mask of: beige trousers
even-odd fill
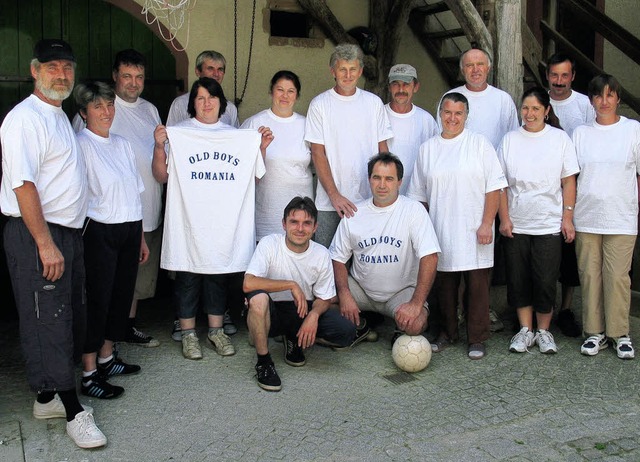
[[[605,332],[606,336],[614,338],[629,334],[630,290],[631,284],[629,274],[636,237],[635,235],[605,235],[576,232],[576,250],[579,276],[582,288],[583,310],[583,331],[588,335],[599,334]]]

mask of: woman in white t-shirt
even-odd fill
[[[568,242],[574,241],[573,211],[576,193],[576,175],[579,170],[574,146],[567,134],[559,128],[559,122],[552,109],[547,90],[535,86],[523,94],[521,105],[522,126],[518,129],[507,133],[502,140],[498,152],[498,156],[509,186],[502,192],[499,210],[501,235],[508,239],[503,240],[507,274],[507,293],[509,306],[516,308],[521,329],[512,339],[509,349],[513,352],[524,352],[537,342],[541,353],[557,353],[557,347],[549,328],[555,303],[556,284],[560,267],[562,239]],[[537,328],[534,334],[534,312]]]
[[[209,323],[208,339],[218,354],[228,356],[235,354],[235,349],[229,336],[223,331],[223,321],[228,294],[236,287],[241,295],[242,273],[205,274],[186,271],[176,271],[174,292],[177,303],[177,313],[180,325],[183,356],[188,359],[197,360],[202,359],[202,352],[196,332],[196,315],[201,301]],[[235,128],[220,121],[220,115],[225,112],[227,101],[220,85],[213,79],[201,76],[191,87],[188,105],[188,111],[190,118],[179,123],[175,127],[192,128],[198,130],[235,130]],[[168,139],[166,126],[159,125],[154,132],[155,145],[152,166],[154,178],[161,183],[167,183],[169,176],[167,166],[167,156],[166,145]],[[258,129],[262,136],[260,148],[263,156],[273,137],[270,128],[261,125]]]
[[[87,306],[87,329],[82,358],[83,365],[82,394],[96,398],[105,399],[116,398],[125,391],[122,387],[112,385],[106,380],[111,376],[119,374],[132,374],[140,371],[140,366],[125,363],[114,355],[114,342],[124,340],[126,336],[130,306],[133,298],[138,266],[146,262],[149,252],[145,242],[142,226],[142,207],[140,195],[144,190],[142,179],[136,167],[134,154],[128,140],[109,132],[115,113],[115,94],[112,88],[100,81],[85,85],[80,83],[76,88],[75,97],[80,116],[86,121],[86,127],[77,134],[78,143],[84,156],[89,182],[89,206],[83,232]]]
[[[284,234],[281,212],[293,197],[311,197],[313,192],[310,147],[304,140],[305,122],[306,118],[292,110],[300,95],[301,85],[297,74],[287,70],[277,71],[271,80],[270,93],[272,102],[270,107],[250,117],[242,124],[241,128],[258,128],[262,126],[269,126],[274,134],[274,140],[269,146],[264,157],[266,172],[256,187],[256,236],[258,241],[264,236],[275,233]]]
[[[581,347],[581,354],[592,356],[608,346],[610,338],[620,359],[634,359],[634,351],[629,334],[630,282],[629,274],[638,228],[638,186],[640,171],[640,123],[617,114],[621,88],[616,79],[610,75],[603,74],[593,78],[588,87],[588,95],[597,115],[594,124],[579,126],[573,131],[573,138],[581,170],[577,185],[577,198],[575,210],[576,248],[583,303],[583,331],[587,337]]]

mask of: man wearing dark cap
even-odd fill
[[[93,409],[80,405],[76,391],[75,362],[79,359],[84,342],[86,311],[84,296],[84,268],[81,230],[87,209],[87,178],[85,165],[68,118],[61,109],[62,101],[70,95],[74,85],[75,59],[70,46],[63,40],[42,40],[36,44],[30,69],[34,82],[34,93],[17,105],[6,117],[0,129],[3,175],[0,191],[0,210],[10,217],[4,231],[5,250],[20,320],[20,334],[29,385],[39,394],[33,408],[34,417],[41,419],[66,417],[68,434],[80,448],[105,446],[107,439],[94,423]]]

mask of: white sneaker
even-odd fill
[[[528,348],[534,344],[534,333],[530,331],[527,327],[522,327],[520,331],[516,335],[512,337],[510,346],[509,351],[513,352],[522,353],[528,351]]]
[[[540,352],[544,354],[552,354],[557,353],[557,347],[555,343],[553,335],[547,330],[539,329],[534,337],[534,341],[538,344]]]
[[[202,359],[202,353],[201,348],[199,344],[199,340],[195,333],[189,333],[182,336],[182,347],[183,355],[186,359],[197,360]]]
[[[67,422],[67,433],[79,448],[94,448],[106,445],[107,441],[106,437],[96,425],[94,419],[93,414],[86,411],[84,411],[77,414],[72,422]]]
[[[40,403],[36,400],[33,406],[33,416],[37,419],[66,418],[66,411],[62,402],[57,392],[49,403]],[[93,413],[93,407],[86,405],[82,405],[83,409],[89,413]]]
[[[224,356],[230,356],[235,354],[235,349],[233,345],[229,336],[224,333],[223,329],[219,329],[216,333],[208,333],[208,339],[219,355]]]
[[[604,334],[596,334],[588,337],[583,343],[581,347],[581,353],[584,355],[593,356],[597,354],[600,350],[608,347],[608,340]]]
[[[615,349],[617,353],[618,358],[623,359],[634,359],[635,354],[633,346],[631,340],[629,336],[623,336],[615,339]]]

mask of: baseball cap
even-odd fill
[[[402,81],[406,83],[410,83],[414,78],[417,79],[417,73],[415,68],[410,65],[406,64],[395,64],[390,70],[388,79],[389,83],[395,81]]]
[[[76,60],[70,45],[65,41],[58,39],[43,39],[35,44],[33,55],[41,64],[55,60],[67,60],[75,62]]]

